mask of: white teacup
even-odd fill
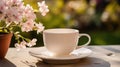
[[[77,47],[78,41],[81,36],[85,36],[88,37],[88,42],[85,44],[81,46],[86,46],[90,43],[91,39],[89,35],[87,34],[79,34],[79,31],[75,29],[70,29],[62,28],[58,28],[56,29],[48,29],[43,31],[43,39],[45,47],[49,50],[47,51],[49,51],[55,56],[63,56],[68,55]]]

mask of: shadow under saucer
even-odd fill
[[[6,59],[0,59],[0,67],[16,67],[13,63]]]
[[[110,67],[110,63],[102,59],[93,57],[87,57],[85,58],[77,59],[77,62],[69,64],[51,64],[40,61],[39,60],[36,64],[37,67]],[[73,60],[73,62],[74,62],[74,61]]]

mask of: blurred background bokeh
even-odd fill
[[[45,29],[54,28],[72,28],[77,29],[81,32],[79,33],[86,33],[90,35],[92,39],[90,45],[120,45],[120,0],[45,0],[47,5],[49,6],[49,9],[50,11],[46,16],[42,17],[41,14],[40,14],[36,12],[37,16],[38,17],[36,21],[40,21],[45,27]],[[31,38],[35,38],[34,37],[38,39],[36,47],[37,46],[43,46],[42,33],[36,36],[34,31],[28,34],[24,33],[22,34],[24,35]],[[37,3],[38,2],[43,0],[24,0],[25,4],[29,3],[30,4],[31,4],[34,9],[35,10],[37,11],[38,10]],[[79,45],[84,44],[87,40],[86,36],[79,39]],[[12,45],[14,42],[14,36],[13,38]]]

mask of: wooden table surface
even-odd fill
[[[2,60],[0,60],[0,67],[120,67],[120,46],[118,45],[111,45],[109,46],[88,46],[87,48],[91,49],[93,52],[90,56],[82,59],[80,59],[80,61],[76,63],[70,64],[60,65],[48,64],[43,62],[36,58],[31,56],[28,52],[32,49],[36,49],[40,47],[32,48],[30,48],[24,49],[18,52],[15,48],[9,48],[8,52],[6,56],[6,59]]]

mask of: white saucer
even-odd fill
[[[58,57],[52,56],[51,57],[51,53],[44,47],[39,47],[41,48],[36,48],[38,49],[34,50],[29,51],[29,54],[33,56],[43,60],[45,62],[50,63],[59,64],[72,63],[76,62],[77,60],[88,56],[92,53],[92,50],[91,50],[87,48],[83,48],[85,47],[79,48],[77,49],[70,53],[72,54],[65,56]]]

